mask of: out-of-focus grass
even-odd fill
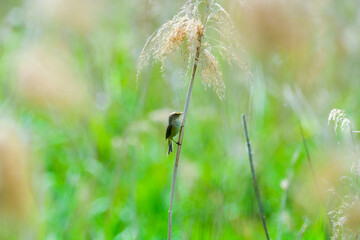
[[[0,118],[7,117],[17,125],[29,152],[27,163],[28,179],[35,204],[31,205],[31,219],[23,217],[9,221],[5,212],[1,212],[0,239],[32,238],[46,239],[164,239],[166,235],[169,197],[174,156],[166,157],[165,130],[168,112],[182,110],[188,79],[177,72],[181,62],[171,62],[164,76],[157,65],[147,68],[137,84],[135,79],[137,58],[146,39],[153,30],[172,16],[183,3],[177,2],[172,7],[165,1],[107,2],[96,11],[83,14],[95,14],[90,25],[71,24],[71,15],[64,19],[47,13],[42,18],[29,2],[4,1],[0,17]],[[173,239],[260,239],[264,237],[253,190],[240,117],[242,113],[248,114],[256,170],[271,237],[275,239],[280,215],[280,204],[284,191],[280,185],[291,165],[291,158],[302,143],[298,127],[299,118],[305,125],[316,172],[336,183],[339,174],[327,174],[328,163],[351,162],[351,151],[346,144],[346,136],[335,136],[327,125],[327,115],[334,106],[346,109],[356,127],[357,112],[359,47],[357,14],[350,3],[332,1],[328,6],[320,6],[313,14],[320,19],[321,35],[306,36],[306,50],[300,50],[295,47],[276,45],[276,49],[255,49],[244,41],[244,48],[248,52],[253,79],[249,80],[239,69],[222,66],[226,88],[226,98],[221,102],[211,89],[205,91],[197,76],[185,134],[175,199],[174,225]],[[59,58],[58,50],[65,49],[71,60],[62,64],[82,77],[76,80],[84,85],[90,100],[73,108],[60,108],[50,101],[40,105],[27,95],[19,93],[17,68],[20,55],[36,44],[51,47],[46,53],[51,58]],[[302,239],[320,239],[330,234],[324,209],[315,193],[310,172],[302,149],[290,185],[282,226],[283,239],[295,239],[306,216],[311,222]],[[224,2],[240,29],[247,19],[236,19],[236,10],[242,8],[238,1]],[[329,210],[337,204],[332,195],[326,195]],[[58,90],[59,101],[66,96],[66,104],[71,104],[71,97]],[[272,35],[270,44],[287,31]],[[302,27],[296,18],[291,24]],[[6,194],[0,186],[0,198]],[[51,69],[43,69],[48,77]],[[46,1],[34,1],[40,6]],[[280,8],[279,11],[293,11]]]

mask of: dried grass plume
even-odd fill
[[[328,120],[328,124],[331,124],[329,123],[334,122],[334,131],[336,132],[338,127],[339,125],[342,132],[343,132],[346,126],[352,128],[351,123],[348,116],[345,112],[344,110],[338,109],[332,109],[329,115]]]
[[[242,59],[242,53],[244,52],[239,44],[240,40],[237,34],[233,23],[230,18],[229,14],[218,4],[213,1],[209,4],[208,9],[209,13],[202,23],[199,9],[199,5],[203,3],[202,1],[188,1],[173,18],[164,24],[149,37],[144,46],[140,55],[137,70],[137,80],[141,72],[149,63],[151,59],[161,63],[161,70],[164,71],[166,63],[166,58],[175,51],[180,50],[186,62],[186,73],[190,68],[196,53],[196,49],[200,46],[200,40],[203,36],[199,58],[199,68],[201,72],[202,83],[206,87],[212,87],[216,92],[221,101],[225,96],[225,86],[222,75],[220,63],[217,58],[217,55],[224,59],[230,64],[234,63],[242,69],[247,71],[247,67],[245,63]]]
[[[42,46],[35,46],[29,47],[20,53],[16,60],[16,68],[18,79],[15,85],[16,91],[18,95],[28,102],[40,107],[48,107],[65,112],[83,113],[86,105],[91,103],[86,82],[70,63],[72,63],[72,58],[67,55],[65,50],[52,47]]]
[[[33,196],[30,184],[30,177],[28,171],[28,167],[29,153],[26,145],[22,138],[19,130],[13,121],[6,119],[1,119],[0,122],[0,206],[1,216],[7,218],[7,220],[25,220],[32,212]]]

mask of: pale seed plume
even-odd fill
[[[2,118],[0,121],[0,214],[0,220],[4,220],[4,219],[13,221],[24,220],[31,216],[33,203],[33,197],[28,168],[29,154],[28,148],[22,138],[20,130],[12,120]]]
[[[334,127],[335,133],[339,127],[343,133],[346,126],[350,130],[352,141],[353,147],[354,161],[353,163],[355,170],[351,169],[351,172],[355,172],[355,179],[348,176],[344,176],[339,179],[348,179],[349,181],[342,183],[345,185],[343,189],[350,189],[350,191],[342,197],[333,187],[330,191],[331,192],[340,199],[340,204],[333,210],[329,212],[331,216],[333,223],[333,231],[331,239],[333,240],[358,239],[359,232],[360,214],[360,205],[358,191],[359,186],[358,182],[359,174],[359,167],[355,142],[353,135],[353,128],[352,123],[345,111],[340,109],[332,109],[329,115],[328,122],[330,125],[330,122],[334,122]]]
[[[334,131],[336,132],[338,127],[340,126],[341,131],[343,132],[346,126],[351,127],[351,121],[350,121],[348,116],[345,112],[344,110],[338,109],[332,109],[329,115],[328,120],[328,124],[331,124],[329,123],[334,122]]]
[[[179,49],[186,62],[186,73],[190,68],[198,46],[200,45],[199,37],[203,36],[200,53],[199,66],[201,73],[202,82],[205,88],[212,87],[215,91],[220,99],[223,100],[225,96],[225,86],[222,75],[221,66],[216,56],[219,56],[230,64],[234,63],[248,73],[247,67],[246,63],[242,60],[244,52],[239,44],[240,40],[233,23],[228,13],[218,4],[213,1],[209,4],[208,9],[209,13],[201,23],[201,15],[199,11],[199,6],[203,1],[188,1],[174,17],[174,18],[164,24],[149,37],[140,55],[137,70],[137,80],[142,71],[149,63],[150,59],[161,63],[161,70],[164,71],[167,57]]]
[[[48,107],[65,112],[71,112],[78,113],[83,112],[84,106],[89,105],[89,96],[87,86],[85,81],[74,69],[70,63],[72,58],[65,54],[66,50],[57,51],[55,47],[48,47],[40,45],[38,46],[31,46],[21,52],[18,56],[15,63],[17,74],[17,80],[15,84],[16,91],[21,98],[30,103],[40,107],[48,108]]]

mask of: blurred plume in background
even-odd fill
[[[0,120],[0,213],[1,223],[11,224],[9,223],[24,223],[35,218],[34,212],[35,214],[33,191],[31,184],[31,175],[29,171],[31,163],[30,151],[29,151],[27,142],[25,141],[21,131],[14,121],[2,117]],[[4,225],[8,227],[10,225]]]
[[[26,101],[35,104],[39,107],[50,107],[62,111],[85,112],[91,108],[90,99],[85,81],[79,75],[81,74],[75,72],[73,67],[75,63],[73,59],[69,59],[64,53],[65,49],[59,48],[40,46],[32,46],[21,52],[17,58],[18,62],[17,65],[18,79],[16,86],[19,95]]]

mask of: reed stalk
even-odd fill
[[[263,225],[263,226],[267,240],[271,240],[270,239],[268,232],[265,218],[259,192],[255,174],[255,169],[253,163],[253,153],[252,153],[250,141],[246,122],[245,115],[243,114],[242,116],[243,120],[244,132],[246,137],[248,154],[249,154],[249,158],[252,176],[255,193],[259,209],[260,212]]]

